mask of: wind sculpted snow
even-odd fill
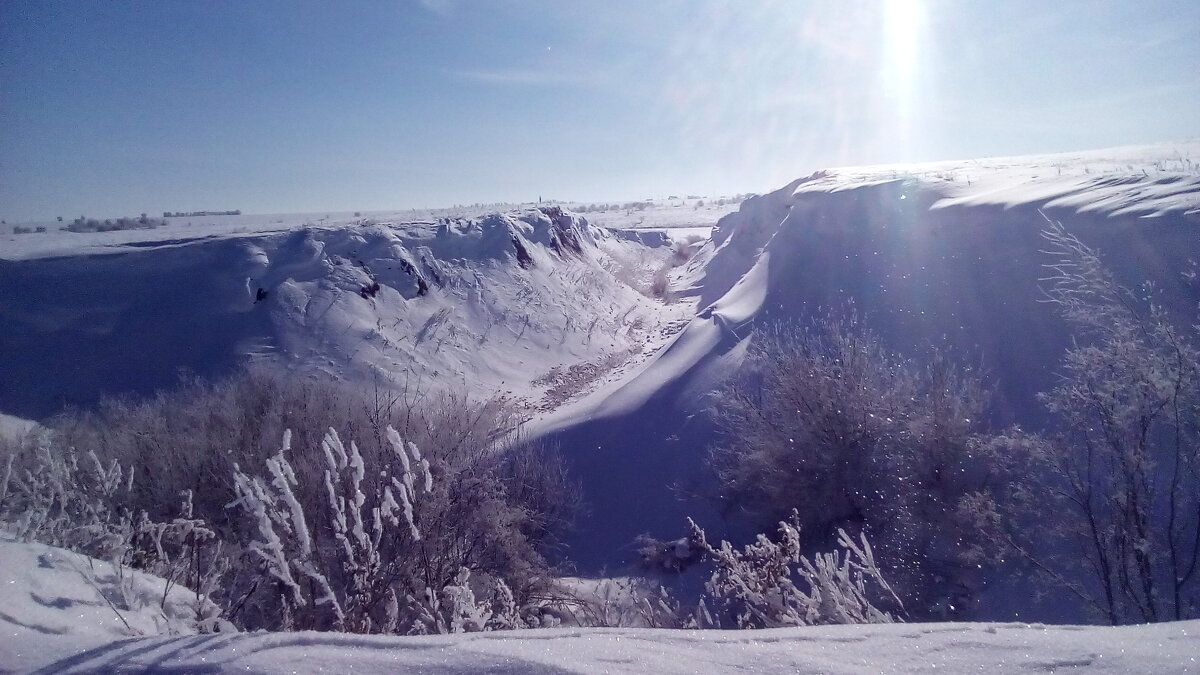
[[[225,375],[249,360],[266,360],[297,368],[301,373],[326,372],[354,383],[407,382],[425,389],[456,389],[484,398],[501,395],[530,410],[538,408],[560,372],[574,365],[637,356],[672,314],[637,288],[637,275],[661,266],[671,247],[653,247],[611,234],[555,207],[430,223],[362,223],[328,227],[304,227],[280,233],[243,233],[190,240],[115,245],[109,255],[90,254],[0,261],[0,332],[7,348],[0,350],[0,372],[7,383],[0,394],[0,411],[41,419],[66,405],[91,405],[103,394],[143,394],[173,385],[182,370],[206,376]],[[672,308],[682,318],[686,307]]]

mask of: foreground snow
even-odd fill
[[[669,673],[726,671],[844,673],[1007,672],[1183,673],[1200,671],[1200,621],[1118,628],[1016,624],[925,624],[800,628],[759,631],[692,631],[649,629],[554,629],[422,637],[363,636],[314,632],[188,635],[186,622],[193,595],[176,586],[161,604],[165,580],[135,573],[130,599],[135,609],[117,611],[109,601],[120,602],[111,566],[49,546],[0,541],[0,672],[129,672],[134,671],[283,673],[304,672],[408,672]]]
[[[114,569],[112,565],[55,547],[0,539],[0,672],[24,672],[114,640],[151,635],[193,633],[195,594],[176,584],[168,589],[165,579],[125,569]]]
[[[390,672],[677,673],[748,671],[792,673],[863,673],[994,672],[1185,673],[1200,670],[1200,622],[1119,628],[1058,627],[1018,624],[938,624],[804,628],[733,632],[632,629],[549,630],[426,637],[375,637],[316,633],[217,635],[132,640],[98,648],[54,664],[51,669],[64,672],[102,672],[158,669],[176,672],[250,672],[263,673],[330,672],[386,673]]]

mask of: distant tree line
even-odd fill
[[[101,232],[140,229],[152,229],[166,224],[164,220],[149,217],[144,213],[137,218],[127,217],[100,220],[95,218],[78,217],[67,226],[61,229],[72,232]]]
[[[243,213],[239,210],[230,210],[226,211],[204,211],[182,212],[163,212],[163,218],[180,217],[192,217],[215,216],[239,216]]]

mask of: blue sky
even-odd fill
[[[70,2],[0,1],[0,216],[13,221],[85,214],[107,216],[174,210],[239,208],[247,212],[366,210],[554,198],[592,200],[764,191],[825,166],[1074,150],[1200,136],[1200,3],[1190,0],[1128,2],[1016,0],[651,1],[647,0],[308,2],[225,1]]]

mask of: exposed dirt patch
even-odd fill
[[[643,347],[637,345],[628,349],[610,354],[596,361],[572,365],[564,369],[560,366],[556,366],[542,376],[533,381],[533,385],[549,387],[537,405],[537,409],[543,411],[553,410],[570,400],[617,367],[625,363],[633,356],[641,352]]]

